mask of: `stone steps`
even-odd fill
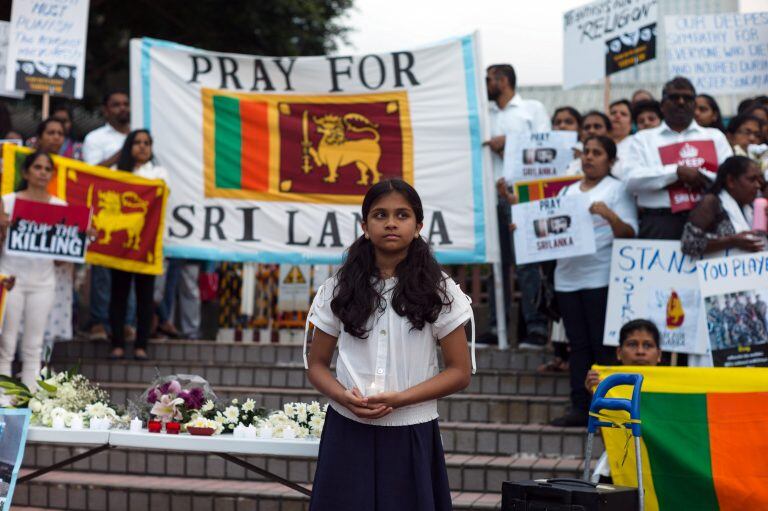
[[[56,472],[17,486],[13,501],[20,506],[26,505],[61,510],[84,511],[125,511],[132,510],[187,511],[305,511],[308,507],[308,498],[276,483],[206,479],[191,479],[170,477],[99,474],[90,472]],[[500,493],[464,492],[452,492],[454,510],[461,511],[475,509],[500,509],[501,497]]]
[[[111,382],[148,384],[159,375],[182,374],[195,374],[204,378],[215,388],[220,386],[259,387],[275,387],[297,389],[313,389],[306,376],[306,372],[301,364],[236,363],[232,362],[212,364],[163,361],[145,361],[123,360],[106,363],[89,359],[79,362],[75,359],[57,359],[55,363],[58,368],[63,369],[80,364],[80,371],[91,380],[101,383]],[[539,374],[534,371],[510,369],[482,369],[473,375],[470,385],[462,393],[511,395],[518,394],[549,396],[567,396],[569,392],[569,381],[566,373],[551,373]]]
[[[275,364],[302,364],[301,345],[247,343],[235,342],[166,340],[151,340],[148,347],[148,356],[157,363],[171,361],[173,362],[215,364],[225,363],[248,364],[256,363]],[[512,350],[500,350],[494,347],[478,345],[477,352],[477,366],[479,370],[490,369],[510,369],[532,371],[551,356],[543,352],[531,352]],[[101,362],[107,360],[111,345],[107,342],[72,341],[55,343],[52,360],[82,360],[97,359]],[[129,345],[128,353],[132,353]]]
[[[567,398],[563,397],[516,395],[505,396],[489,394],[455,394],[438,401],[438,412],[443,420],[453,422],[463,422],[533,424],[545,424],[566,412]],[[263,406],[269,410],[282,409],[283,403],[295,401],[309,402],[315,400],[322,402],[327,401],[314,389],[301,389],[258,387],[240,387],[216,386],[217,398],[224,399],[252,397],[258,406]],[[147,389],[147,384],[109,383],[100,385],[110,393],[113,402],[119,405],[125,403],[129,400],[136,401],[142,392]]]

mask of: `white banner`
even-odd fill
[[[768,366],[768,273],[768,252],[753,253],[699,261],[698,266],[698,274],[703,303],[705,308],[713,365],[730,367],[749,366]]]
[[[564,13],[564,89],[596,81],[615,72],[626,69],[655,58],[656,36],[656,27],[658,15],[657,0],[599,0]]]
[[[706,331],[706,322],[701,310],[701,302],[696,271],[696,261],[682,253],[680,241],[616,239],[613,246],[604,338],[604,344],[614,346],[619,344],[619,331],[624,324],[633,319],[649,319],[655,323],[661,333],[661,349],[665,351],[702,354],[707,352]]]
[[[753,13],[733,13],[702,15],[665,16],[666,50],[669,77],[683,75],[690,79],[697,90],[711,94],[731,94],[764,93],[768,88],[768,12]]]
[[[12,5],[10,27],[10,35],[7,59],[5,89],[40,93],[49,93],[82,99],[83,93],[89,0],[15,0]]]
[[[6,89],[7,63],[8,46],[10,33],[10,22],[4,21],[0,21],[0,96],[9,97],[19,99],[24,97],[24,92],[16,91],[10,89]]]
[[[513,237],[516,263],[521,264],[565,258],[595,253],[596,249],[593,221],[589,210],[590,202],[586,194],[545,199],[519,204],[512,206],[512,218],[516,226]]]
[[[382,179],[397,177],[412,183],[422,198],[425,214],[423,233],[442,263],[478,263],[498,260],[494,190],[487,151],[483,149],[487,107],[475,36],[468,36],[413,50],[355,56],[265,57],[210,52],[152,39],[131,40],[132,126],[151,129],[155,154],[170,173],[169,215],[165,251],[169,256],[221,260],[247,260],[274,263],[338,263],[343,252],[360,234],[360,205],[367,188]]]
[[[507,182],[512,182],[545,179],[566,176],[565,172],[570,162],[574,159],[573,148],[577,141],[577,132],[569,131],[551,131],[537,133],[525,134],[515,137],[507,135],[504,153],[504,175]]]

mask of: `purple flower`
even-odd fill
[[[169,392],[170,382],[167,382],[160,385],[159,390],[160,393],[163,394],[168,394]]]
[[[189,394],[190,397],[189,401],[189,405],[191,408],[198,409],[203,405],[205,399],[203,390],[198,387],[190,389]]]
[[[169,383],[169,389],[168,389],[171,394],[178,394],[181,390],[181,386],[179,382],[175,380],[174,380]]]
[[[159,397],[159,393],[157,388],[153,388],[148,392],[147,397],[146,399],[148,403],[153,404],[157,401]]]

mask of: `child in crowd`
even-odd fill
[[[442,272],[427,243],[420,235],[424,217],[422,203],[416,191],[402,180],[392,179],[373,185],[364,197],[362,208],[362,234],[350,247],[340,271],[317,291],[308,319],[316,326],[308,360],[308,380],[331,400],[322,436],[310,507],[313,511],[405,510],[432,511],[452,509],[451,499],[438,422],[437,399],[460,391],[469,384],[471,366],[464,325],[473,317],[469,301],[454,282]],[[335,377],[329,368],[336,346],[339,350]],[[437,346],[442,352],[445,369],[438,371]]]

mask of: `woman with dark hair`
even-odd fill
[[[700,94],[695,97],[694,119],[699,126],[713,128],[720,130],[721,132],[725,132],[721,111],[717,102],[712,96],[705,94]]]
[[[612,128],[610,134],[617,146],[631,135],[632,131],[632,108],[630,102],[624,98],[611,103],[609,107],[609,115],[611,120]]]
[[[20,328],[23,320],[24,328],[20,350],[22,364],[21,381],[32,389],[36,388],[36,382],[39,374],[42,355],[45,327],[55,299],[55,284],[54,261],[50,259],[24,257],[3,253],[0,259],[0,273],[15,277],[15,288],[7,294],[6,315],[0,339],[0,374],[10,376],[12,363],[16,352]],[[25,159],[22,165],[22,188],[18,191],[2,196],[3,215],[11,216],[17,199],[48,204],[66,205],[65,202],[49,194],[48,185],[53,176],[54,164],[49,154],[42,151],[36,151]]]
[[[588,137],[595,136],[609,136],[613,129],[612,123],[608,116],[602,112],[595,110],[591,110],[583,116],[580,134],[580,139],[583,143]]]
[[[470,356],[464,326],[472,317],[471,306],[455,282],[442,272],[426,241],[420,234],[424,219],[422,203],[414,188],[400,179],[381,181],[369,189],[362,203],[362,235],[351,244],[338,274],[319,288],[307,318],[315,327],[310,353],[305,362],[309,382],[330,400],[322,435],[309,510],[350,511],[399,508],[450,511],[451,499],[438,423],[437,400],[466,388],[470,381],[474,358]],[[337,347],[336,376],[329,367]],[[439,371],[437,349],[443,354],[444,370]]]
[[[612,139],[605,135],[586,137],[581,157],[583,177],[580,181],[563,189],[558,196],[564,197],[582,195],[588,196],[595,231],[596,253],[588,255],[557,260],[554,282],[558,305],[570,345],[571,410],[564,416],[551,421],[554,426],[582,426],[586,423],[590,397],[583,384],[588,371],[593,363],[610,364],[615,362],[615,355],[612,348],[603,346],[603,337],[608,290],[610,264],[613,240],[617,238],[633,238],[637,230],[637,214],[633,197],[628,194],[623,182],[611,174],[612,167],[616,161],[616,146]]]
[[[726,136],[734,151],[734,155],[748,156],[748,149],[750,145],[757,145],[763,142],[762,132],[764,123],[761,119],[748,113],[744,113],[736,116],[731,119],[726,130]]]
[[[144,360],[148,358],[146,349],[152,327],[154,280],[154,276],[112,269],[111,274],[112,281],[109,311],[110,326],[112,333],[112,349],[109,357],[114,359],[123,358],[125,354],[125,322],[129,292],[133,284],[136,295],[136,309],[137,333],[134,348],[134,359]],[[165,169],[155,164],[152,149],[152,139],[148,130],[141,129],[129,132],[119,156],[117,166],[119,170],[131,172],[135,175],[149,179],[159,179],[167,182],[167,173]]]
[[[39,123],[36,130],[34,139],[30,139],[28,143],[30,143],[38,150],[51,154],[58,155],[65,140],[65,136],[64,125],[59,119],[49,118]]]
[[[719,167],[715,182],[690,214],[682,235],[682,252],[695,257],[700,257],[706,254],[734,249],[750,252],[765,250],[765,239],[763,234],[752,231],[752,223],[754,215],[752,204],[757,195],[761,185],[761,172],[754,161],[744,156],[733,156],[726,159]]]
[[[552,131],[574,131],[578,132],[581,128],[582,118],[581,114],[574,108],[570,106],[563,106],[556,109],[552,117]]]

